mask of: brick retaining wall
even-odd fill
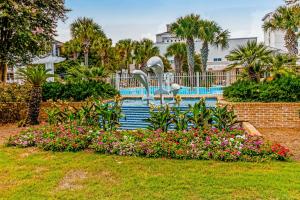
[[[235,103],[223,101],[219,101],[219,105],[222,106],[227,105],[232,106],[239,120],[249,122],[257,128],[283,128],[281,127],[290,128],[300,128],[300,103],[256,103],[258,102],[252,103]]]

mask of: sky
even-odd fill
[[[283,4],[285,0],[66,0],[66,7],[72,10],[68,14],[68,19],[64,22],[59,22],[57,30],[57,39],[64,42],[70,39],[70,24],[79,17],[89,17],[94,19],[94,21],[101,25],[107,36],[115,42],[121,39],[125,39],[129,38],[137,40],[148,38],[155,41],[155,35],[166,31],[166,24],[174,22],[179,17],[192,13],[199,14],[204,19],[214,20],[221,25],[223,29],[228,29],[231,33],[231,38],[248,37],[258,37],[259,41],[263,41],[262,20],[265,14],[274,10],[279,6]]]

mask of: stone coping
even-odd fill
[[[284,105],[293,106],[300,106],[300,102],[233,102],[225,100],[226,99],[219,98],[218,101],[219,104],[223,104],[236,105],[267,105],[265,106],[271,105],[280,106]]]

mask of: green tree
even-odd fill
[[[229,67],[229,69],[239,66],[243,66],[247,74],[249,79],[254,81],[259,82],[260,79],[262,74],[263,73],[265,68],[268,64],[271,54],[272,56],[272,51],[267,48],[263,43],[258,43],[255,41],[249,41],[246,45],[242,46],[240,46],[236,49],[230,52],[230,54],[226,57],[229,61],[233,61],[233,62]]]
[[[134,47],[134,57],[136,68],[141,68],[145,67],[147,62],[151,57],[160,55],[159,54],[159,50],[158,47],[154,46],[154,44],[152,40],[146,39],[144,39],[138,42],[135,42]]]
[[[67,77],[68,81],[72,82],[89,81],[103,82],[108,75],[107,69],[106,71],[104,67],[90,67],[88,68],[84,66],[80,66],[82,67],[74,67],[69,69],[67,73]]]
[[[285,32],[285,38],[284,36],[285,44],[285,45],[290,55],[298,55],[298,42],[299,34],[297,34],[297,31],[300,26],[300,6],[296,5],[296,6],[289,7],[285,7],[283,6],[278,8],[272,16],[270,20],[265,22],[263,26],[264,31],[271,31],[280,30]]]
[[[72,57],[73,60],[77,60],[79,56],[79,55],[82,51],[82,48],[79,40],[75,39],[72,39],[72,40],[65,42],[62,47],[62,52],[61,52],[62,54],[67,56],[68,57]]]
[[[209,45],[215,46],[216,47],[220,47],[223,49],[228,48],[229,31],[227,30],[222,30],[222,29],[216,22],[212,21],[205,20],[201,20],[201,26],[199,30],[199,39],[203,42],[201,50],[202,64],[203,68],[202,71],[206,73],[207,68],[207,64],[209,53]]]
[[[113,51],[112,42],[112,40],[110,39],[105,38],[101,37],[98,37],[93,43],[92,47],[92,51],[97,55],[100,61],[100,65],[108,68],[109,64],[110,66],[111,55],[111,51]]]
[[[272,56],[271,55],[269,62],[268,72],[269,72],[272,78],[279,78],[283,76],[294,76],[296,73],[296,66],[297,58],[296,56],[292,56],[288,54],[276,54]]]
[[[42,100],[42,86],[46,81],[46,80],[54,75],[50,74],[50,70],[46,70],[43,66],[37,65],[39,66],[29,66],[25,68],[20,68],[17,72],[17,78],[23,80],[31,85],[32,87],[30,94],[30,99],[28,105],[28,110],[27,117],[25,121],[24,125],[35,125],[39,123],[38,120],[40,109],[40,104]]]
[[[171,24],[171,32],[175,34],[178,37],[182,39],[186,40],[187,46],[187,54],[189,69],[190,76],[191,80],[193,79],[195,62],[194,61],[194,56],[195,50],[194,39],[198,37],[199,30],[201,26],[201,22],[200,17],[199,15],[192,14],[184,17],[179,18],[175,23]]]
[[[6,0],[0,2],[0,39],[1,43],[0,48],[0,82],[6,82],[7,76],[7,65],[24,64],[29,63],[33,57],[37,56],[45,52],[50,46],[50,44],[53,39],[57,25],[58,19],[65,20],[65,14],[67,11],[64,4],[64,0],[53,0],[49,1],[39,0]]]
[[[99,38],[106,38],[105,34],[102,29],[103,28],[92,20],[94,19],[92,19],[84,17],[83,18],[79,18],[72,23],[71,26],[71,31],[72,39],[76,39],[77,41],[83,49],[85,66],[88,66],[89,62],[89,55],[90,49],[95,39]]]
[[[133,64],[133,60],[134,42],[130,39],[126,39],[124,40],[120,40],[116,45],[116,52],[118,55],[120,59],[121,70],[122,69],[127,69],[129,74],[130,74],[130,64]]]
[[[169,57],[173,56],[174,58],[175,72],[178,73],[182,73],[184,61],[186,60],[187,56],[187,48],[185,43],[173,43],[167,48],[167,52],[165,56],[168,57]]]

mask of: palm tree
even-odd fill
[[[285,7],[283,6],[278,8],[273,15],[270,20],[265,22],[263,26],[264,31],[271,31],[280,30],[285,32],[285,45],[290,55],[298,55],[298,40],[299,34],[296,33],[296,32],[300,26],[300,6],[296,5],[296,6],[289,7]]]
[[[116,45],[116,52],[119,56],[121,64],[123,67],[121,68],[124,68],[128,70],[128,74],[130,74],[130,64],[134,63],[133,62],[133,56],[134,44],[132,40],[130,39],[126,39],[124,40],[120,40]]]
[[[297,57],[289,55],[290,54],[274,54],[270,59],[269,67],[268,72],[270,72],[271,77],[274,78],[278,78],[282,76],[287,76],[295,74],[296,70],[296,67]]]
[[[72,38],[78,40],[83,48],[84,58],[86,67],[87,65],[88,67],[88,60],[90,48],[95,38],[102,37],[106,37],[100,25],[99,25],[92,20],[94,19],[92,19],[84,17],[83,18],[79,18],[72,23],[71,26],[71,32]]]
[[[198,37],[199,30],[201,26],[201,22],[200,17],[199,15],[192,14],[184,17],[179,18],[175,23],[171,24],[171,32],[175,34],[178,37],[182,39],[186,40],[187,48],[187,54],[189,69],[190,76],[191,80],[193,79],[194,71],[194,67],[195,63],[194,58],[195,48],[194,43],[194,39]]]
[[[158,47],[154,46],[154,44],[152,40],[146,39],[144,39],[139,42],[135,42],[134,47],[134,57],[136,68],[142,68],[146,67],[146,64],[149,59],[154,56],[158,56],[159,55],[159,51]]]
[[[222,29],[216,22],[212,21],[205,20],[201,20],[201,26],[199,32],[199,39],[201,39],[203,43],[202,46],[201,51],[202,63],[203,67],[202,72],[206,72],[209,53],[209,45],[220,47],[223,49],[228,48],[229,31],[227,30],[222,30]]]
[[[74,60],[78,60],[77,59],[82,48],[80,43],[77,39],[73,39],[65,43],[64,44],[62,50],[62,52],[63,54],[68,56],[72,55],[72,57]]]
[[[93,43],[92,47],[92,51],[96,53],[98,56],[100,60],[100,65],[104,67],[108,67],[110,61],[110,57],[112,49],[112,40],[107,38],[99,37]]]
[[[248,79],[258,82],[260,79],[261,74],[264,72],[264,68],[268,64],[271,54],[272,56],[272,51],[267,48],[263,43],[258,43],[255,41],[249,41],[246,45],[242,46],[240,46],[236,49],[230,52],[230,54],[226,57],[229,61],[233,61],[233,62],[229,67],[229,69],[232,68],[239,66],[243,66],[248,75]]]
[[[46,82],[48,78],[52,77],[54,76],[48,72],[50,72],[49,68],[47,71],[43,66],[38,65],[40,66],[31,66],[24,68],[20,68],[17,72],[16,74],[18,79],[24,80],[24,81],[29,83],[32,87],[30,94],[30,100],[28,104],[28,110],[27,117],[25,121],[24,125],[35,125],[39,123],[38,120],[40,109],[40,104],[42,100],[42,85]]]
[[[91,68],[83,67],[72,67],[74,68],[70,68],[67,73],[67,78],[68,76],[69,81],[73,81],[75,82],[84,80],[89,81],[95,81],[100,82],[105,80],[106,77],[107,79],[108,73],[104,67],[89,67]]]
[[[167,48],[167,52],[165,56],[168,57],[174,56],[175,72],[177,73],[181,73],[183,68],[183,64],[186,59],[187,55],[187,48],[185,43],[173,43]]]

